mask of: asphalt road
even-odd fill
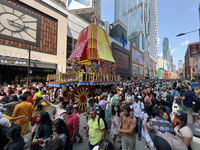
[[[78,142],[73,145],[73,150],[86,150],[90,149],[88,147],[88,137],[87,137],[84,143],[82,143],[78,144]],[[80,121],[81,125],[79,131],[79,132],[81,136],[84,136],[85,132],[85,130],[86,129],[82,128],[86,126],[86,117],[82,114],[80,114]],[[145,147],[146,143],[145,145],[145,139],[143,138],[140,140],[142,141],[136,140],[136,150],[148,150]],[[53,118],[52,109],[48,107],[47,110],[47,111],[50,115],[51,118]],[[106,132],[106,139],[110,140],[112,143],[112,139],[107,131]],[[24,136],[29,140],[29,142],[31,139],[31,134],[29,133]],[[30,145],[30,143],[31,142],[27,143],[26,149],[24,150],[31,150],[29,149]],[[118,150],[120,148],[120,144],[118,142],[116,145],[116,150]],[[79,139],[77,136],[77,141],[79,141]],[[31,128],[29,128],[29,131],[31,131]]]

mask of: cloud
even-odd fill
[[[162,57],[163,55],[163,53],[158,54],[159,57]]]
[[[187,39],[186,41],[181,43],[181,45],[188,45],[189,44],[189,40]]]
[[[180,48],[175,48],[170,51],[172,53],[179,49]]]
[[[193,8],[192,8],[188,10],[187,13],[191,12],[191,11],[195,9]]]

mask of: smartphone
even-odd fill
[[[37,140],[39,144],[43,144],[45,142],[41,141],[40,142],[37,138]]]
[[[147,122],[149,122],[150,118],[151,117],[147,117]]]

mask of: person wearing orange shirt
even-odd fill
[[[12,118],[17,117],[24,115],[26,116],[25,118],[21,118],[15,121],[16,122],[12,121],[9,123],[13,124],[20,124],[22,128],[21,133],[22,136],[25,132],[27,128],[29,122],[32,116],[32,105],[31,103],[26,101],[27,99],[28,98],[24,95],[19,97],[19,101],[20,103],[16,105],[13,113]]]
[[[149,92],[149,90],[147,89],[147,85],[144,90],[144,92],[147,96]]]

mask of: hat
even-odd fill
[[[29,85],[29,89],[33,88],[34,86]]]
[[[71,105],[67,105],[67,107],[65,109],[66,111],[71,110],[73,110],[73,106]]]
[[[182,121],[187,121],[187,116],[183,111],[179,111],[175,116],[176,117],[179,119],[184,120]]]
[[[138,98],[141,99],[142,98],[139,94]]]

